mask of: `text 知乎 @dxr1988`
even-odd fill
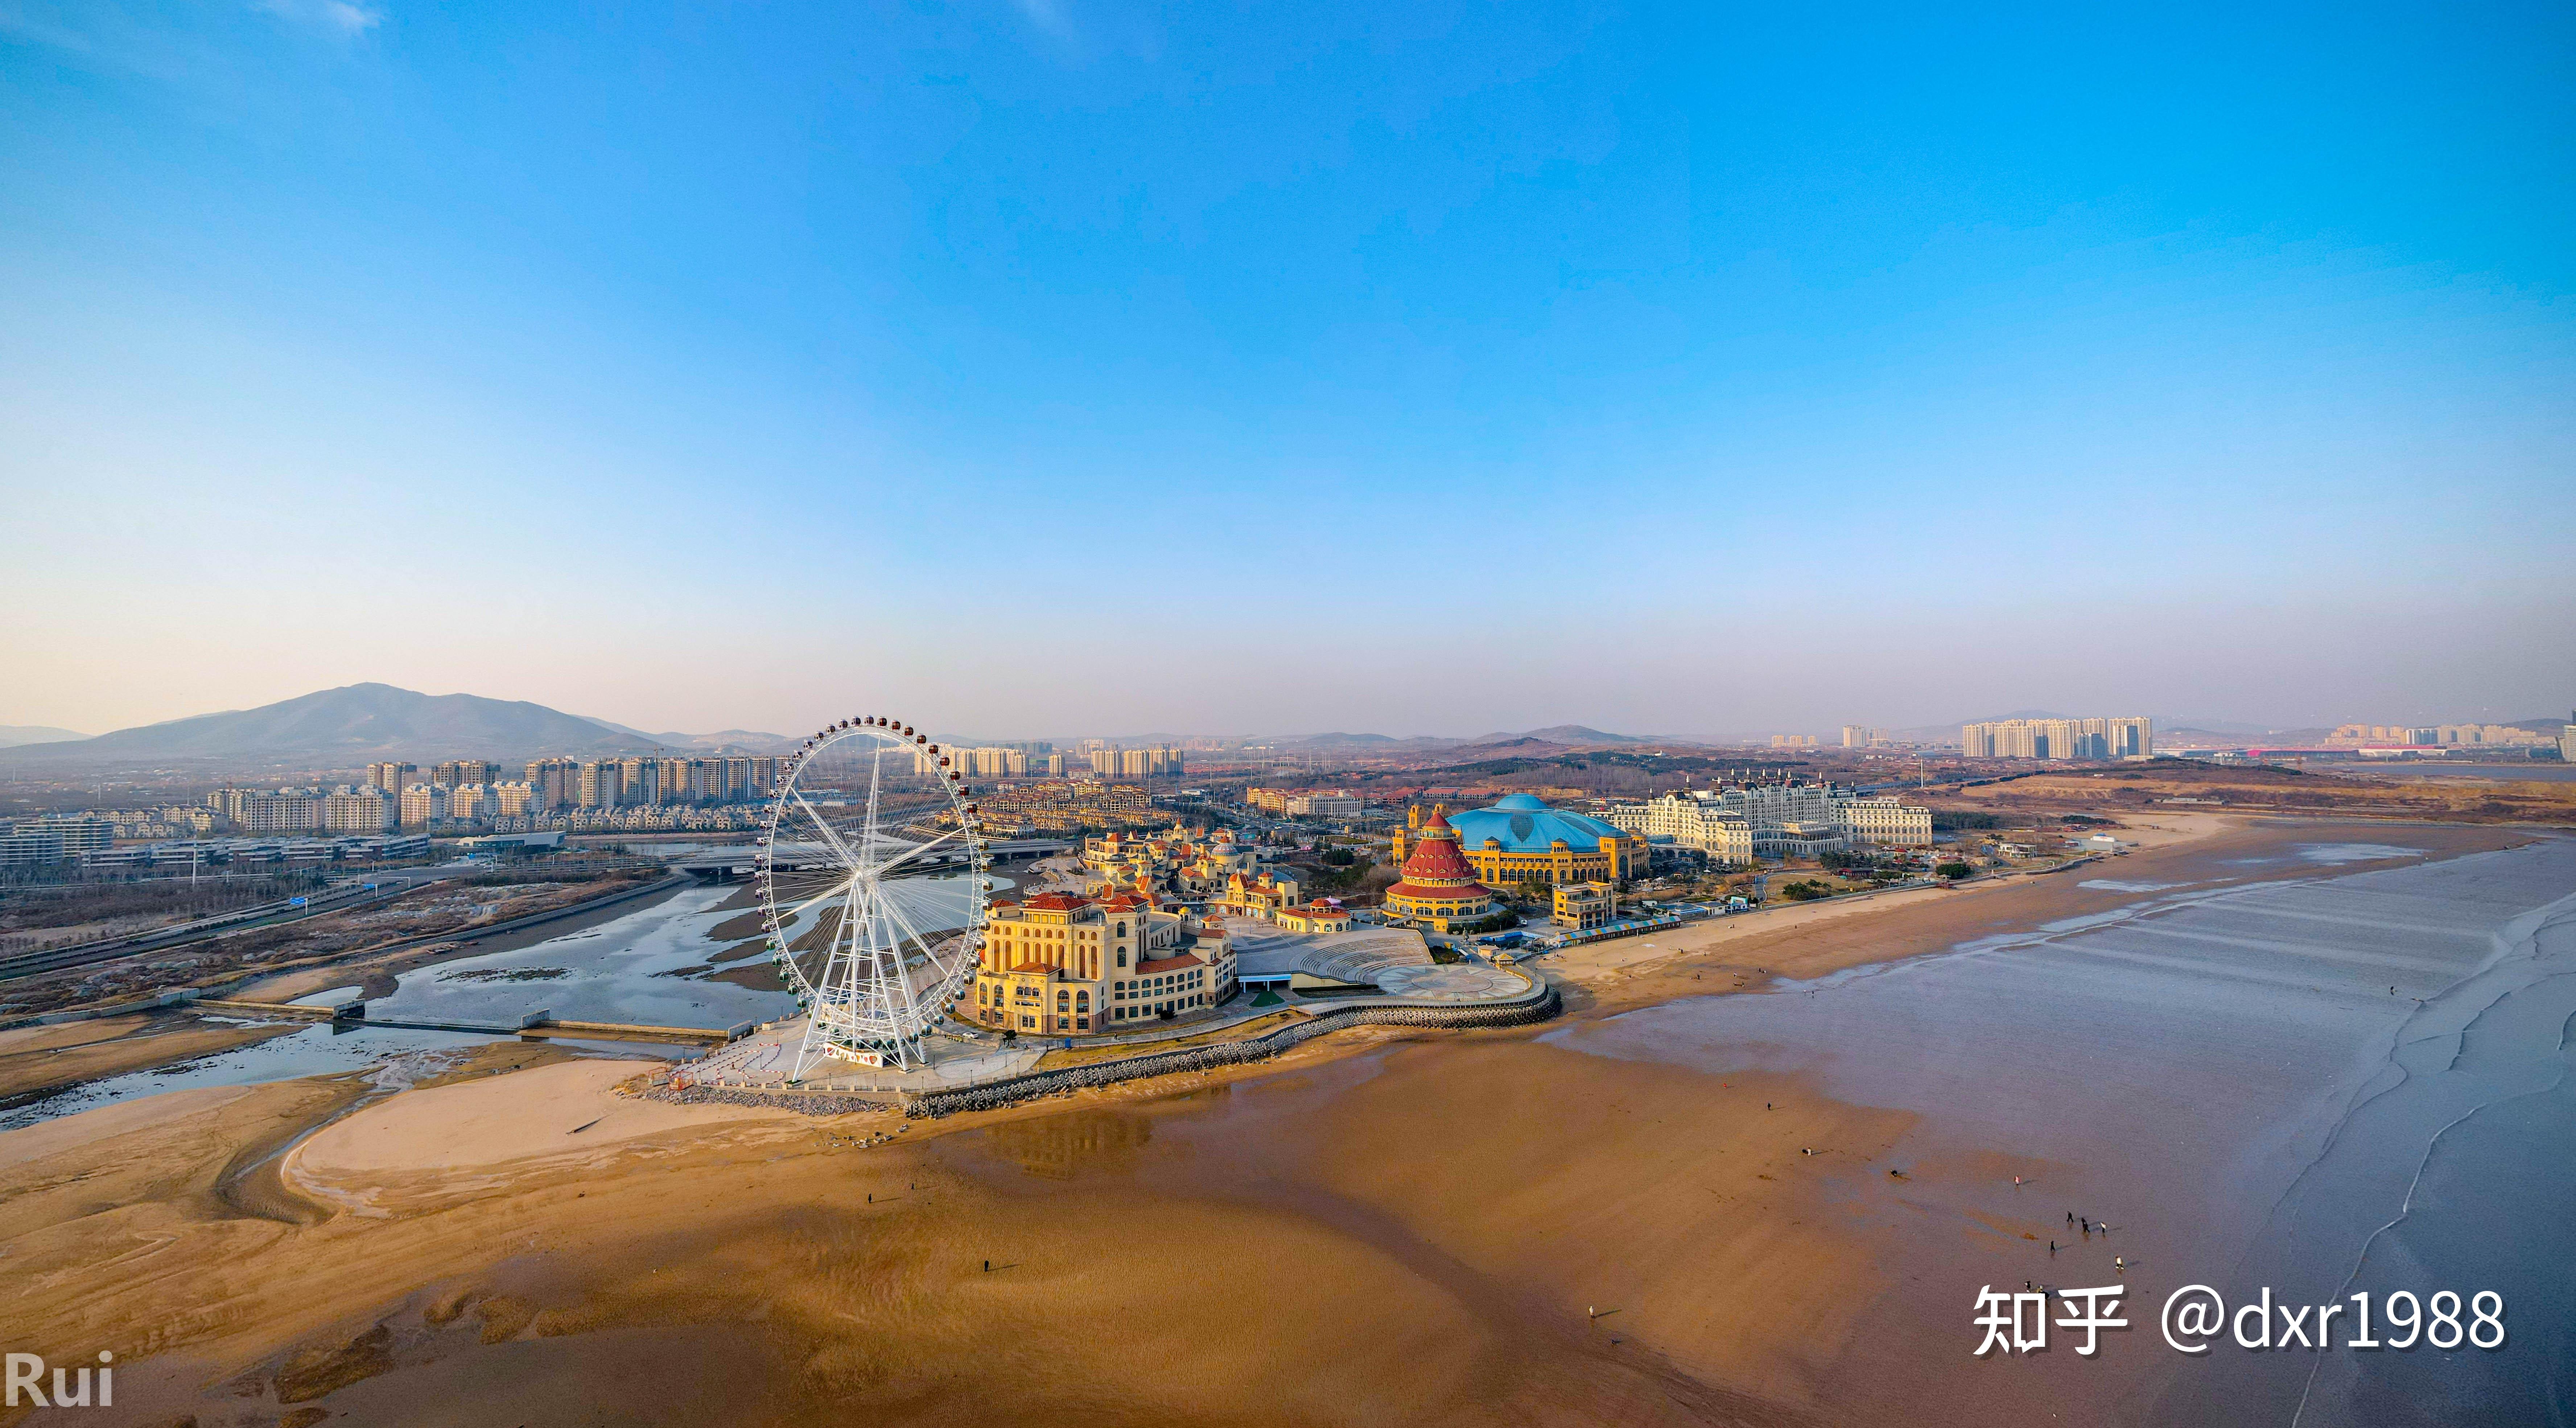
[[[2248,1351],[2349,1349],[2354,1351],[2407,1350],[2422,1344],[2444,1351],[2467,1345],[2482,1350],[2500,1350],[2506,1341],[2504,1296],[2493,1290],[2479,1290],[2465,1300],[2457,1291],[2441,1290],[2424,1297],[2401,1289],[2376,1300],[2367,1291],[2325,1304],[2277,1304],[2270,1287],[2231,1310],[2222,1296],[2208,1285],[2185,1285],[2168,1296],[2158,1318],[2164,1342],[2181,1353],[2201,1355],[2222,1338]],[[2081,1337],[2073,1346],[2081,1358],[2094,1355],[2101,1330],[2127,1330],[2129,1322],[2118,1313],[2127,1285],[2000,1292],[1988,1285],[1977,1296],[1975,1326],[1984,1332],[1974,1354],[2039,1352],[2048,1349],[2050,1300],[2062,1311],[2053,1324],[2063,1334]]]

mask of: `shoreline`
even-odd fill
[[[746,1360],[797,1365],[747,1399],[775,1422],[820,1422],[858,1384],[894,1423],[990,1409],[978,1379],[947,1366],[1000,1352],[1047,1366],[1020,1389],[1021,1407],[1102,1423],[1079,1386],[1126,1370],[1076,1328],[1140,1301],[1176,1322],[1221,1315],[1224,1336],[1144,1335],[1148,1350],[1197,1367],[1131,1402],[1141,1417],[1340,1423],[1365,1404],[1427,1420],[1819,1421],[1899,1263],[1950,1264],[1952,1245],[1998,1244],[2014,1221],[1979,1208],[1990,1184],[2077,1173],[2064,1165],[1997,1154],[1918,1111],[1844,1103],[1808,1074],[1706,1070],[1592,1054],[1565,1042],[1709,996],[1767,1015],[1797,1014],[1782,986],[2081,917],[2150,895],[2053,876],[1866,906],[1782,909],[1779,921],[1564,978],[1569,1015],[1545,1026],[1465,1032],[1344,1030],[1253,1066],[1198,1070],[920,1123],[877,1110],[819,1120],[726,1106],[652,1106],[614,1092],[642,1063],[591,1061],[466,1077],[381,1098],[279,1156],[284,1188],[335,1213],[257,1244],[183,1218],[151,1257],[169,1267],[74,1307],[51,1288],[24,1302],[44,1348],[78,1321],[94,1334],[152,1322],[222,1253],[227,1320],[182,1323],[119,1390],[161,1412],[216,1403],[191,1386],[251,1373],[252,1399],[283,1411],[306,1357],[356,1367],[317,1402],[374,1421],[408,1421],[401,1394],[448,1393],[496,1412],[563,1371],[622,1403],[599,1358],[665,1390],[635,1420],[679,1422],[677,1368],[619,1348],[674,1322],[735,1335],[761,1305]],[[2420,857],[2305,864],[2290,850],[2352,820],[2261,820],[2130,854],[2114,883],[2288,884],[2450,859],[2528,834],[2437,825]],[[161,1095],[0,1135],[0,1192],[35,1172],[16,1138],[113,1112],[151,1122],[164,1140],[219,1110]],[[0,1247],[22,1266],[79,1264],[87,1214],[38,1225],[0,1197]],[[1316,1358],[1342,1365],[1331,1401],[1313,1397]],[[152,1220],[171,1199],[148,1195],[107,1215]],[[381,1364],[359,1343],[389,1323],[398,1349]],[[1916,1372],[1911,1350],[1877,1359],[1875,1376]],[[1915,1221],[1938,1230],[1932,1243],[1889,1235]],[[1190,1384],[1239,1384],[1259,1407]],[[290,1081],[241,1096],[314,1095]]]

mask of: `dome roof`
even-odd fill
[[[1506,852],[1541,853],[1548,851],[1554,841],[1563,840],[1572,852],[1596,851],[1602,840],[1622,837],[1618,829],[1605,821],[1547,806],[1533,795],[1517,794],[1504,797],[1489,807],[1451,814],[1448,820],[1467,849],[1482,848],[1488,839],[1497,840]]]

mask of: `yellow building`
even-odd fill
[[[1599,882],[1557,884],[1553,890],[1552,923],[1583,932],[1605,927],[1617,917],[1617,893],[1615,884]]]
[[[1402,863],[1402,878],[1386,890],[1383,906],[1389,917],[1407,920],[1445,934],[1459,925],[1481,921],[1496,912],[1493,890],[1477,881],[1474,868],[1460,849],[1458,835],[1437,811],[1419,829],[1419,838]]]
[[[1061,893],[1040,893],[1022,902],[999,902],[992,907],[974,984],[960,995],[954,1014],[971,1024],[1032,1035],[1091,1035],[1126,1029],[1127,1025],[1219,1005],[1237,990],[1232,949],[1220,926],[1199,923],[1122,893],[1098,900]]]
[[[1347,909],[1322,902],[1315,902],[1284,910],[1275,917],[1276,924],[1285,931],[1313,934],[1342,932],[1351,929],[1353,917]]]
[[[1602,820],[1553,808],[1531,795],[1515,793],[1486,808],[1433,817],[1455,832],[1461,851],[1479,879],[1489,887],[1507,888],[1533,882],[1550,885],[1566,882],[1617,881],[1646,875],[1649,859],[1648,840]],[[1400,831],[1393,840],[1394,855],[1400,863],[1407,858],[1408,834]],[[1421,829],[1422,810],[1409,811],[1408,826]]]
[[[1228,874],[1225,890],[1212,898],[1209,905],[1211,912],[1269,920],[1273,920],[1282,912],[1296,906],[1300,900],[1301,884],[1292,876],[1278,870],[1254,873],[1238,870]]]

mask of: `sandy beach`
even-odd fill
[[[1084,1423],[1797,1423],[2045,1413],[2107,1384],[2145,1395],[2165,1367],[2135,1354],[2089,1381],[2071,1354],[2011,1378],[1959,1344],[1976,1275],[2046,1273],[2045,1241],[2066,1195],[2107,1203],[2136,1168],[2140,1126],[2074,1093],[2046,1135],[2008,1136],[1949,1101],[1853,1094],[1850,1056],[1766,1044],[1834,974],[2114,913],[2146,896],[2278,884],[2467,855],[2535,837],[2511,830],[2204,821],[2129,856],[2071,874],[1793,909],[1693,929],[1650,950],[1607,943],[1553,968],[1580,1004],[1560,1023],[1505,1032],[1336,1034],[1264,1066],[1121,1086],[935,1123],[642,1102],[617,1094],[639,1063],[488,1059],[399,1094],[362,1100],[340,1079],[170,1093],[0,1134],[0,1256],[13,1267],[8,1316],[38,1353],[119,1352],[119,1403],[79,1422],[250,1424],[572,1421],[950,1421],[962,1414]],[[2135,1231],[2151,1259],[2189,1246],[2190,1214]],[[1705,1015],[1751,1018],[1654,1034],[1640,1017]],[[1858,1021],[1815,1025],[1869,1046],[1868,1001],[1845,999]],[[2248,1105],[2290,1104],[2306,1083],[2283,1079]],[[274,1197],[241,1191],[265,1165]],[[2051,1188],[2017,1200],[2014,1175]]]

